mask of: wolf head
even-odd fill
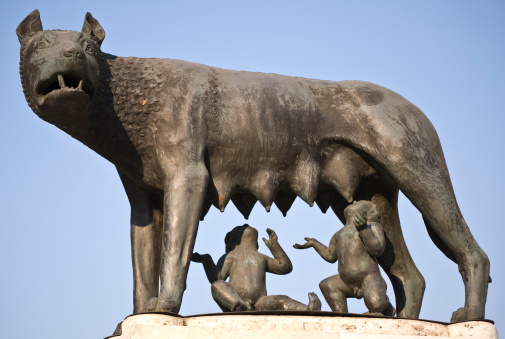
[[[102,58],[100,47],[105,37],[105,32],[98,22],[90,13],[86,14],[82,32],[53,30],[43,31],[39,10],[35,10],[22,21],[16,30],[21,46],[20,74],[24,92],[27,102],[34,112],[45,120],[62,128],[69,127],[87,118],[90,109],[98,98],[103,75]]]

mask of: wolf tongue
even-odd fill
[[[58,81],[61,88],[65,88],[66,87],[63,76],[60,74],[58,74]]]

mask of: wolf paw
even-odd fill
[[[144,305],[144,312],[166,312],[175,313],[177,314],[180,308],[180,305],[179,305],[175,302],[169,299],[159,298],[150,298]]]
[[[451,319],[451,323],[468,321],[473,320],[483,319],[484,317],[484,312],[483,312],[476,308],[472,308],[465,307],[461,308],[460,308],[454,312]]]

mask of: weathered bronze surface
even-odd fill
[[[298,249],[304,249],[313,247],[322,258],[331,263],[338,261],[338,274],[325,279],[320,284],[321,291],[333,312],[348,313],[346,298],[363,298],[370,314],[393,316],[395,312],[386,293],[386,283],[381,275],[377,260],[385,250],[386,242],[384,231],[380,224],[380,214],[376,205],[367,201],[359,201],[345,208],[344,213],[346,220],[345,226],[333,235],[327,247],[315,239],[306,237],[306,243],[293,245]]]
[[[419,315],[424,287],[424,279],[413,263],[403,239],[397,209],[398,191],[402,191],[423,215],[429,233],[435,243],[446,255],[457,263],[465,285],[465,306],[453,314],[453,320],[478,319],[484,316],[490,262],[470,233],[457,204],[438,137],[432,125],[418,108],[396,93],[372,83],[357,81],[332,82],[268,74],[231,71],[178,60],[127,58],[102,53],[100,46],[105,36],[102,26],[88,12],[81,31],[44,31],[37,9],[21,22],[16,31],[21,43],[20,73],[26,100],[34,112],[44,120],[57,126],[116,165],[131,205],[131,227],[135,314],[150,309],[179,312],[199,221],[213,204],[223,211],[230,199],[247,218],[257,199],[268,210],[273,202],[285,215],[297,196],[312,205],[315,201],[324,213],[330,206],[341,220],[345,221],[343,211],[353,200],[369,200],[376,204],[382,217],[382,226],[388,236],[385,250],[379,261],[393,283],[399,316],[413,318]]]
[[[242,226],[238,226],[228,233],[225,240],[226,246],[226,253],[218,262],[216,266],[209,254],[201,255],[196,252],[193,256],[193,261],[202,262],[209,280],[212,284],[211,289],[213,298],[224,312],[247,311],[270,311],[277,310],[318,311],[322,308],[320,301],[315,293],[309,293],[309,304],[305,305],[284,295],[267,296],[266,283],[266,273],[287,274],[292,271],[292,262],[279,244],[276,233],[270,229],[266,229],[270,239],[262,238],[274,257],[274,259],[258,252],[258,231],[246,224]]]

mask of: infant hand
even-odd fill
[[[293,247],[297,249],[304,249],[308,248],[313,247],[319,242],[314,238],[305,237],[306,243],[302,245],[300,244],[294,244]]]
[[[196,252],[195,251],[192,255],[191,261],[199,263],[202,263],[207,261],[211,258],[209,254],[203,254],[203,255]]]
[[[353,223],[355,226],[357,228],[365,226],[367,223],[367,212],[365,211],[361,212],[359,212],[355,214],[353,219]]]
[[[266,238],[262,238],[265,243],[267,247],[269,247],[275,243],[277,243],[278,239],[278,238],[275,232],[272,230],[268,228],[267,227],[266,231],[269,237],[268,241]]]

